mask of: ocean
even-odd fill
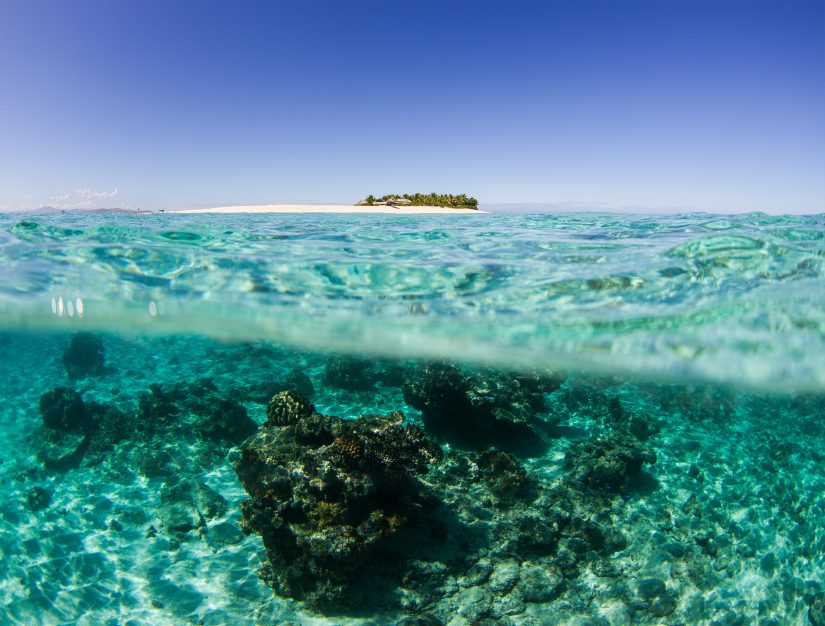
[[[0,624],[178,625],[182,624],[499,625],[825,625],[825,216],[740,215],[484,214],[466,216],[77,214],[0,214],[0,483]]]

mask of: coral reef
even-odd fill
[[[311,380],[301,369],[293,368],[286,375],[283,379],[274,381],[266,380],[247,386],[242,392],[243,396],[254,402],[265,404],[275,395],[283,391],[290,391],[299,395],[309,398],[315,393],[314,385]]]
[[[134,619],[175,623],[277,623],[532,626],[575,624],[825,624],[825,586],[822,582],[822,413],[825,397],[814,393],[772,398],[737,390],[666,384],[573,374],[557,389],[529,375],[431,363],[432,377],[423,377],[425,366],[369,360],[367,393],[318,384],[311,402],[301,392],[323,375],[326,357],[258,347],[217,344],[191,337],[157,340],[127,347],[113,336],[106,340],[107,357],[130,365],[68,387],[59,358],[66,339],[62,334],[38,352],[35,342],[17,340],[0,348],[14,353],[14,365],[5,369],[7,458],[1,466],[10,489],[4,510],[4,610],[17,622],[108,620],[113,609],[146,611]],[[531,456],[512,444],[546,436],[545,423],[557,433],[542,456]],[[404,390],[422,411],[407,423],[399,412]],[[193,361],[207,378],[185,383]],[[241,449],[229,449],[243,440],[238,423],[253,436]],[[40,377],[31,376],[38,364],[51,363],[58,360]],[[47,611],[39,599],[66,598]],[[428,439],[431,435],[445,443],[441,455]],[[134,597],[136,583],[147,599]],[[296,386],[285,388],[293,371]]]
[[[314,386],[311,380],[303,370],[297,368],[293,368],[288,373],[281,384],[283,390],[290,391],[309,398],[315,393]]]
[[[106,373],[107,369],[104,362],[104,347],[101,337],[93,333],[81,332],[74,335],[69,346],[63,354],[62,360],[69,378],[73,380],[81,379],[91,376],[100,376]]]
[[[640,440],[645,441],[656,434],[660,431],[660,425],[653,419],[634,410],[630,409],[623,403],[619,397],[613,397],[609,403],[609,413],[605,421],[614,429],[627,431]]]
[[[44,428],[40,438],[36,438],[36,455],[39,461],[49,470],[60,472],[64,472],[79,466],[83,459],[90,445],[90,439],[86,433],[74,433]]]
[[[354,391],[366,390],[373,386],[374,379],[371,373],[371,364],[368,360],[352,356],[332,355],[326,362],[323,381],[326,386]]]
[[[296,424],[302,419],[311,415],[315,411],[314,407],[306,398],[299,394],[291,391],[284,391],[275,395],[270,401],[267,408],[267,425],[284,426],[292,424]]]
[[[403,386],[404,401],[422,412],[422,417],[428,429],[435,434],[448,440],[468,447],[483,448],[489,445],[517,447],[537,442],[536,431],[537,415],[546,410],[545,395],[558,389],[565,377],[555,373],[540,373],[518,374],[488,370],[466,371],[446,362],[428,362],[410,372]]]
[[[577,580],[593,569],[608,572],[613,556],[628,547],[628,537],[614,526],[612,515],[624,508],[624,501],[615,493],[597,499],[564,475],[564,479],[550,486],[532,476],[514,456],[491,450],[480,454],[454,449],[445,453],[443,460],[433,466],[427,480],[433,493],[454,516],[455,522],[450,525],[448,542],[458,548],[458,553],[447,554],[444,545],[433,551],[419,550],[416,568],[408,568],[400,589],[404,609],[411,613],[425,612],[445,624],[533,624],[527,616],[532,605],[544,608],[569,594],[572,602],[579,592]],[[426,573],[428,584],[415,571]],[[565,608],[565,601],[560,601],[558,608]]]
[[[80,394],[68,388],[59,387],[40,396],[39,405],[44,427],[37,456],[47,468],[58,471],[64,471],[79,466],[88,451],[103,452],[132,435],[134,431],[134,419],[114,406],[106,405],[93,401],[86,403]]]
[[[146,436],[151,438],[162,432],[171,431],[179,432],[183,431],[192,432],[205,439],[237,444],[253,434],[257,428],[257,424],[249,417],[243,405],[234,400],[226,398],[219,392],[212,379],[205,378],[191,383],[157,384],[150,385],[150,393],[141,395],[138,410],[138,430]]]
[[[631,434],[619,430],[608,434],[594,437],[588,440],[576,442],[571,445],[565,457],[565,466],[574,482],[592,490],[612,493],[626,490],[632,479],[638,476],[644,463],[653,464],[657,459],[655,453]]]
[[[89,452],[94,453],[101,453],[109,450],[117,444],[134,436],[135,422],[134,414],[125,412],[111,404],[105,404],[92,401],[86,404],[88,412],[92,419],[94,425],[89,434]]]
[[[611,555],[628,547],[628,538],[614,527],[608,512],[624,505],[620,496],[644,462],[656,461],[646,446],[627,433],[615,433],[571,445],[563,480],[551,486],[536,479],[513,454],[492,448],[478,453],[455,448],[445,453],[428,442],[422,429],[404,423],[400,412],[346,420],[305,410],[297,420],[267,423],[245,443],[235,469],[250,498],[242,504],[243,532],[261,535],[269,558],[260,575],[278,594],[303,600],[308,606],[333,614],[361,605],[400,607],[409,614],[426,615],[424,623],[486,623],[510,623],[510,617],[524,613],[528,604],[549,602],[565,593],[569,581],[578,578],[587,567],[608,571]],[[650,606],[667,606],[669,595],[649,597]]]
[[[505,452],[496,450],[488,450],[477,455],[475,459],[475,463],[479,469],[482,480],[488,485],[491,491],[501,503],[512,503],[517,500],[530,498],[536,486],[536,481],[528,476],[527,472],[514,456]]]
[[[39,406],[44,426],[56,430],[67,432],[85,431],[89,429],[93,421],[83,402],[81,395],[72,389],[57,386],[53,391],[44,393],[40,398]]]
[[[403,426],[403,414],[394,413],[383,416],[366,416],[354,421],[306,411],[292,414],[299,421],[269,422],[242,446],[241,458],[234,468],[251,499],[242,504],[244,532],[256,532],[262,537],[270,563],[261,575],[279,594],[302,599],[310,606],[332,610],[356,605],[361,597],[357,589],[370,561],[376,558],[383,543],[404,528],[422,502],[421,486],[417,479],[441,453],[415,426]]]

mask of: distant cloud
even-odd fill
[[[51,197],[50,202],[55,208],[66,209],[80,209],[99,208],[97,205],[102,201],[112,199],[118,195],[118,188],[111,191],[97,191],[87,188],[81,188],[74,191]]]

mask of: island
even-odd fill
[[[478,199],[462,194],[441,194],[433,193],[427,194],[418,193],[414,194],[390,194],[379,197],[371,195],[354,204],[279,204],[222,206],[206,208],[170,209],[176,213],[360,213],[405,215],[420,214],[454,214],[476,215],[486,213],[478,208]]]
[[[364,199],[358,202],[354,206],[418,206],[438,207],[478,210],[478,200],[463,194],[444,194],[432,193],[428,194],[416,193],[414,194],[390,194],[377,198],[370,194]]]

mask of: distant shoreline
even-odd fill
[[[229,206],[201,209],[167,210],[167,213],[199,214],[204,213],[222,213],[226,214],[247,213],[360,213],[406,215],[415,214],[477,214],[485,212],[474,209],[463,209],[432,206],[358,206],[339,204],[270,204],[268,205],[245,205]]]

